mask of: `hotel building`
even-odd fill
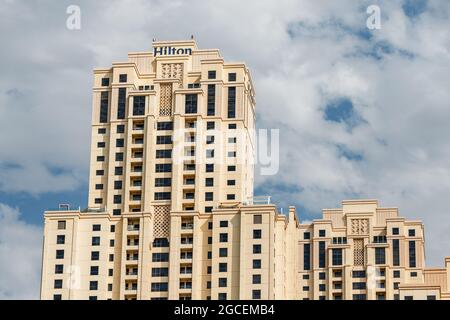
[[[153,41],[153,52],[129,53],[127,62],[114,63],[110,68],[94,70],[91,151],[88,208],[83,211],[61,206],[60,210],[45,212],[41,299],[341,299],[405,299],[448,298],[450,260],[446,260],[446,269],[427,269],[424,265],[424,226],[419,221],[404,221],[394,208],[379,208],[376,201],[344,201],[342,209],[324,210],[323,219],[315,220],[310,224],[300,224],[293,206],[286,214],[280,214],[269,197],[253,197],[255,138],[255,93],[250,73],[245,64],[225,62],[217,49],[198,49],[194,40],[182,41]]]

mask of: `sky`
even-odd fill
[[[209,1],[118,0],[100,1],[51,1],[1,0],[0,5],[0,187],[0,299],[38,299],[42,245],[43,211],[63,203],[86,207],[93,67],[109,67],[114,62],[125,61],[129,51],[151,51],[151,39],[170,40],[188,39],[193,33],[200,48],[218,48],[226,61],[244,61],[250,68],[256,91],[258,128],[280,129],[280,170],[276,175],[262,176],[256,172],[256,194],[269,195],[281,207],[295,205],[301,220],[320,218],[321,209],[340,207],[342,199],[379,198],[381,206],[398,206],[401,215],[409,219],[421,219],[425,225],[427,265],[441,266],[445,255],[450,255],[450,214],[446,198],[450,195],[450,2],[446,0],[422,0],[356,1],[345,0]],[[66,27],[67,7],[74,4],[81,8],[81,30],[71,30]],[[368,6],[375,4],[381,9],[381,29],[369,30],[366,25]]]

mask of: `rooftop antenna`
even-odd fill
[[[194,35],[192,33],[191,35],[191,39],[194,39]]]

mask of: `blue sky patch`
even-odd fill
[[[403,3],[402,8],[404,12],[405,15],[411,18],[414,18],[418,16],[424,12],[427,8],[427,0],[405,0]]]

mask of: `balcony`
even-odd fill
[[[139,229],[139,225],[128,225],[127,228],[128,231],[139,231],[140,227]]]

